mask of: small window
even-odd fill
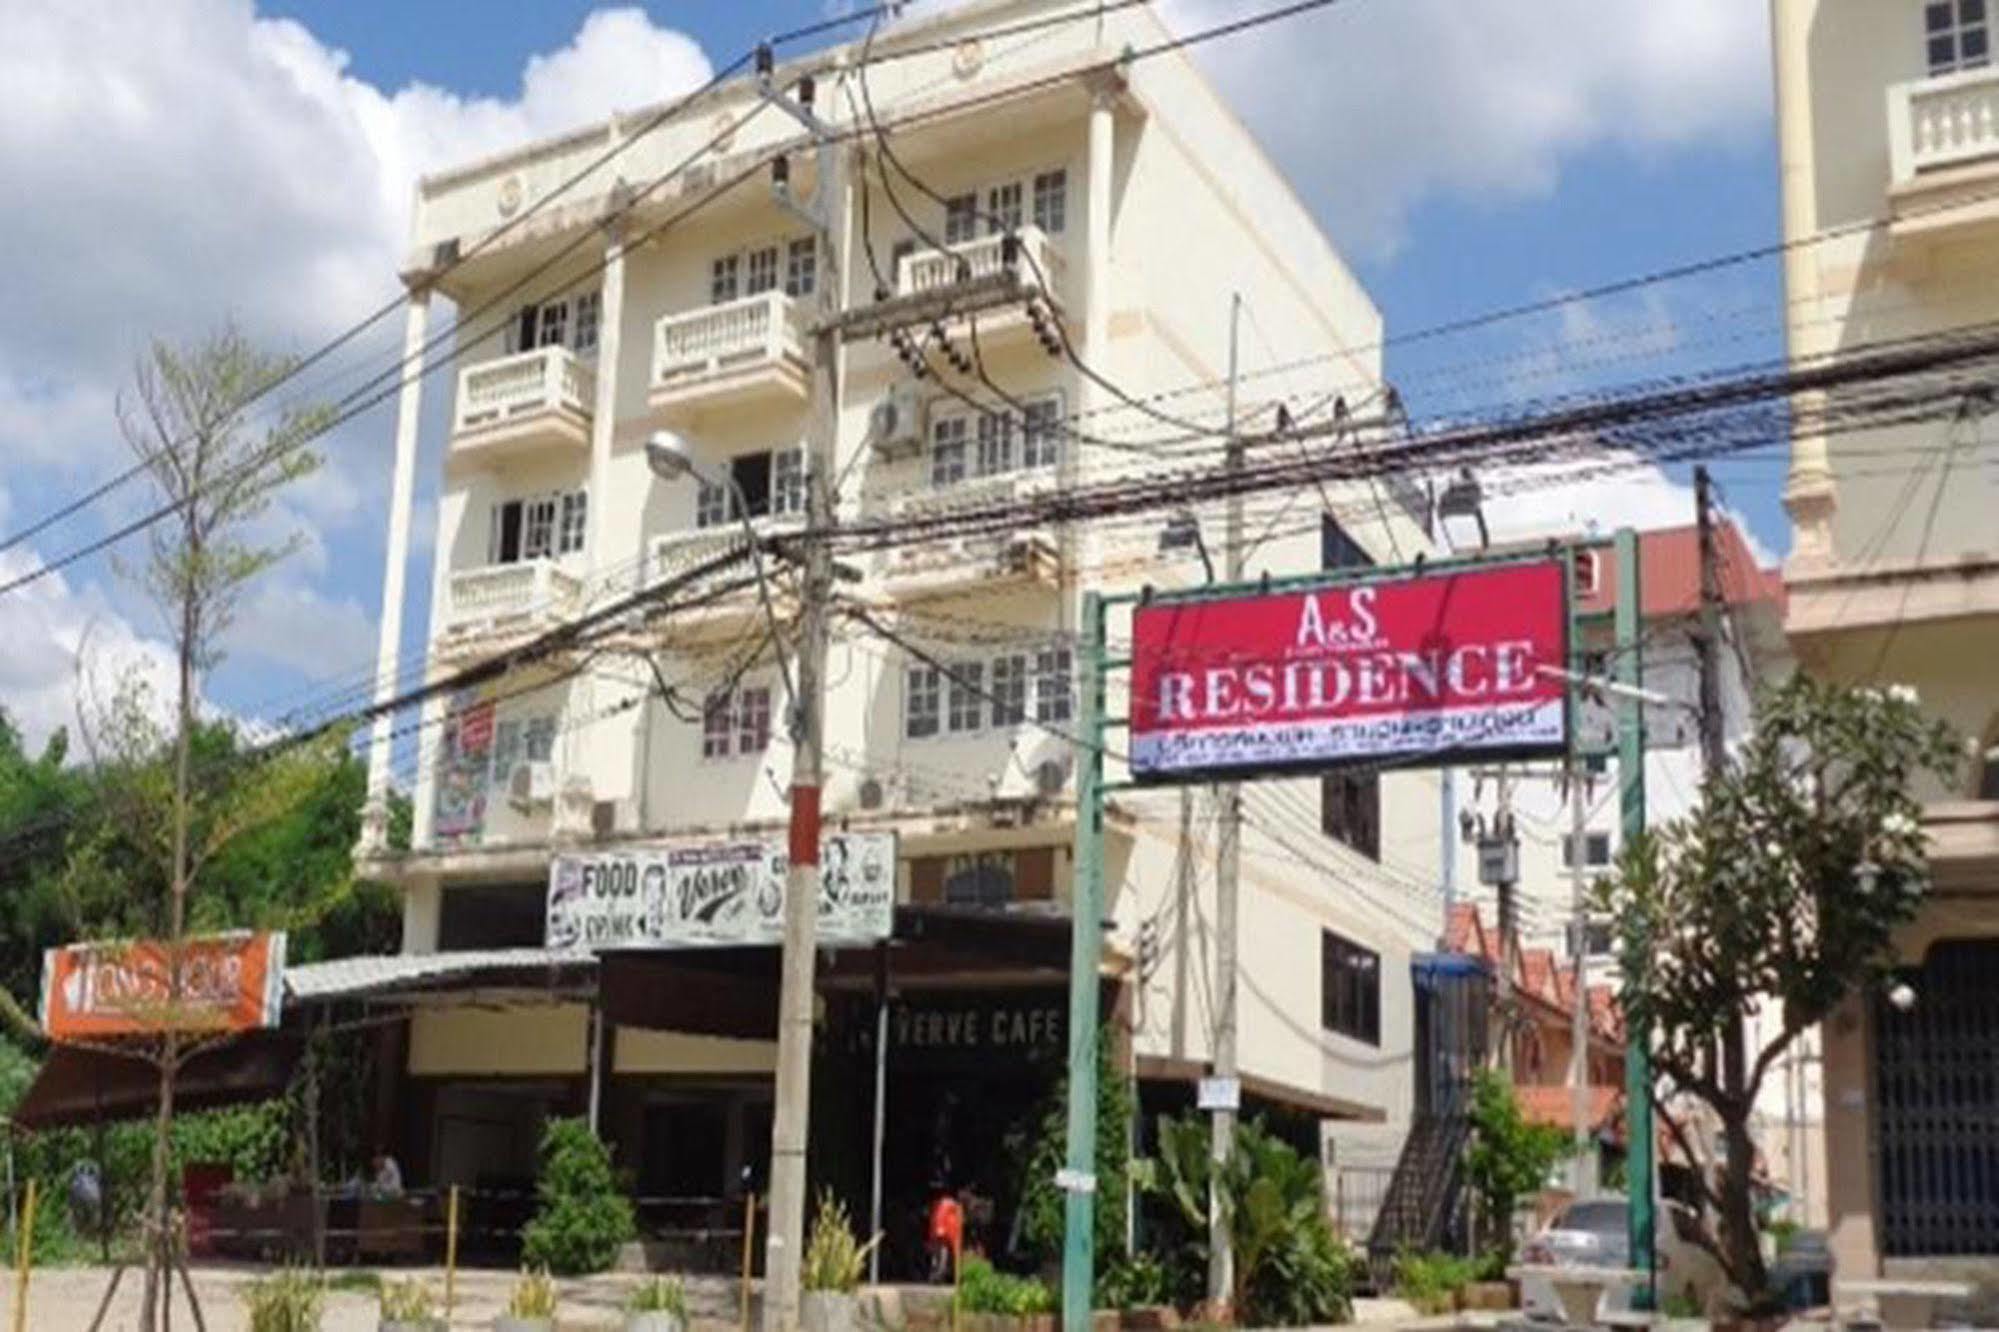
[[[1018,725],[1026,719],[1029,675],[1026,654],[1004,654],[992,661],[991,692],[991,720],[994,728]]]
[[[590,355],[595,353],[599,344],[601,317],[601,291],[594,290],[577,295],[575,299],[575,323],[572,346],[579,355]]]
[[[1033,211],[1034,225],[1043,232],[1052,235],[1062,233],[1066,224],[1067,179],[1065,169],[1036,174],[1033,185]]]
[[[739,294],[739,272],[740,266],[738,256],[731,254],[716,258],[711,265],[711,303],[720,304],[735,300]]]
[[[702,755],[704,759],[729,758],[734,736],[734,714],[729,693],[721,692],[711,696],[704,705],[703,718]]]
[[[1380,858],[1380,783],[1378,771],[1355,775],[1335,772],[1321,778],[1322,832],[1360,854],[1377,862]]]
[[[1017,181],[994,186],[988,191],[987,228],[993,235],[1018,231],[1024,221],[1022,185]]]
[[[1585,856],[1584,864],[1588,867],[1607,867],[1611,860],[1611,836],[1606,832],[1589,832],[1584,835],[1583,843]],[[1565,837],[1563,844],[1563,863],[1565,868],[1573,868],[1575,864],[1575,840],[1571,837]]]
[[[1322,931],[1322,1028],[1370,1045],[1380,1045],[1380,955],[1329,931]]]
[[[755,295],[774,290],[778,285],[778,251],[776,246],[767,246],[749,252],[746,259],[744,288],[746,295]]]
[[[777,515],[801,514],[805,511],[806,499],[804,453],[802,447],[776,451],[773,456],[770,512]]]
[[[944,234],[945,244],[954,245],[975,239],[978,234],[977,199],[975,194],[966,193],[946,199]]]
[[[742,688],[739,692],[736,710],[737,738],[738,755],[760,754],[768,748],[771,738],[771,692],[767,686]]]
[[[553,495],[540,497],[526,501],[523,510],[522,558],[529,560],[546,558],[553,553],[558,501]]]
[[[561,496],[560,521],[557,546],[559,555],[580,552],[584,547],[587,530],[587,493],[580,491],[566,493]]]
[[[1928,71],[1932,76],[1985,67],[1990,63],[1990,28],[1986,0],[1928,0],[1924,8]]]
[[[510,564],[521,560],[521,528],[523,504],[519,499],[497,503],[492,507],[490,520],[488,560],[489,564]]]
[[[985,707],[984,664],[976,661],[960,661],[952,664],[947,718],[948,728],[953,734],[974,732],[980,729]]]
[[[1007,414],[995,412],[981,414],[977,421],[977,449],[976,458],[977,476],[990,476],[1013,470],[1013,419]]]
[[[1321,570],[1335,570],[1373,567],[1374,561],[1334,517],[1326,513],[1321,520]]]
[[[1021,446],[1021,465],[1026,468],[1054,467],[1060,463],[1062,434],[1060,423],[1061,400],[1052,396],[1029,401],[1024,405]]]
[[[939,488],[963,482],[967,477],[968,419],[963,416],[944,416],[934,421],[932,434],[931,479],[932,485]]]
[[[1582,937],[1587,957],[1609,957],[1614,951],[1613,927],[1607,921],[1593,920],[1584,925]],[[1564,928],[1570,956],[1573,957],[1576,944],[1576,927],[1572,921]]]
[[[792,240],[787,247],[787,260],[785,290],[788,295],[799,297],[813,294],[816,284],[816,247],[814,238]]]
[[[905,676],[905,737],[915,739],[934,737],[940,733],[942,709],[942,674],[932,665],[910,665]]]
[[[698,480],[695,519],[697,528],[702,529],[716,527],[732,520],[733,497],[728,486],[724,482],[702,478]]]
[[[564,346],[567,341],[569,307],[567,301],[551,301],[541,305],[539,324],[536,341],[536,347]]]
[[[1591,550],[1577,551],[1574,556],[1574,575],[1572,593],[1577,596],[1588,596],[1596,594],[1600,588],[1600,567],[1598,552]]]
[[[1067,647],[1041,649],[1036,655],[1035,707],[1037,721],[1043,723],[1065,723],[1071,719],[1073,712],[1072,679],[1072,655]]]

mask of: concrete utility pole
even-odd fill
[[[843,307],[845,198],[836,133],[814,112],[814,83],[809,75],[788,93],[773,87],[773,57],[767,45],[756,53],[757,76],[764,101],[798,122],[814,138],[817,173],[810,201],[799,202],[791,193],[788,162],[780,156],[773,165],[773,187],[779,203],[807,223],[816,237],[814,284],[817,308],[810,423],[806,447],[806,496],[802,570],[802,612],[790,730],[794,745],[790,803],[769,1196],[770,1213],[765,1254],[765,1332],[792,1332],[799,1324],[815,985],[815,951],[820,869],[823,698],[832,561],[827,535],[835,520],[833,491],[841,351],[838,319]]]
[[[1237,1058],[1237,936],[1242,809],[1240,782],[1225,782],[1218,787],[1217,929],[1215,962],[1217,1015],[1212,1068],[1221,1095],[1211,1118],[1211,1169],[1208,1204],[1209,1238],[1208,1302],[1217,1316],[1227,1309],[1233,1287],[1232,1233],[1221,1181],[1232,1152],[1237,1115],[1232,1098],[1239,1097]],[[1231,475],[1240,475],[1245,465],[1245,446],[1235,432],[1239,326],[1243,300],[1238,292],[1231,299],[1225,429],[1227,433],[1226,466]],[[1225,504],[1225,580],[1232,585],[1244,581],[1246,560],[1243,497],[1233,489]]]
[[[1572,1191],[1582,1197],[1595,1182],[1591,1158],[1589,1024],[1586,961],[1588,934],[1586,844],[1587,793],[1586,766],[1578,760],[1576,746],[1572,743],[1566,767],[1571,809],[1572,987],[1571,1061],[1573,1138]]]

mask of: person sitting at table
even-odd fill
[[[370,1183],[371,1192],[377,1197],[394,1198],[402,1196],[405,1188],[400,1167],[393,1156],[384,1151],[378,1151],[372,1159],[371,1166],[372,1175]]]

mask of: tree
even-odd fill
[[[606,1270],[616,1260],[619,1249],[637,1233],[631,1204],[617,1186],[608,1149],[582,1118],[550,1119],[542,1136],[537,1184],[538,1211],[522,1232],[524,1262],[561,1275],[582,1275]]]
[[[226,636],[253,581],[299,547],[299,535],[263,542],[258,528],[275,493],[319,466],[307,444],[332,418],[325,407],[279,408],[267,422],[252,424],[247,403],[291,368],[291,361],[255,350],[236,330],[227,328],[184,352],[157,341],[136,367],[133,390],[118,403],[121,431],[160,499],[165,518],[147,529],[148,554],[137,566],[120,568],[153,602],[174,653],[171,707],[163,710],[128,662],[108,700],[98,705],[80,689],[82,730],[97,766],[110,776],[104,787],[108,812],[163,878],[167,998],[160,1036],[147,1051],[159,1070],[159,1099],[147,1210],[147,1276],[142,1298],[142,1324],[153,1327],[167,1245],[167,1192],[175,1075],[197,1046],[174,1028],[183,989],[182,954],[193,887],[227,846],[298,803],[327,744],[284,749],[251,765],[195,763],[203,680],[222,661]],[[78,882],[117,883],[123,876],[99,839],[74,849],[69,870]]]
[[[1488,1265],[1503,1271],[1513,1253],[1512,1222],[1518,1199],[1542,1187],[1551,1168],[1569,1152],[1571,1144],[1565,1132],[1555,1127],[1527,1121],[1510,1082],[1496,1070],[1481,1070],[1474,1082],[1470,1117],[1472,1136],[1465,1158],[1468,1181],[1478,1201],[1481,1233],[1487,1237],[1492,1260]]]
[[[1754,1308],[1767,1302],[1768,1277],[1757,1241],[1750,1184],[1754,1152],[1748,1124],[1765,1076],[1801,1033],[1813,1028],[1851,995],[1882,980],[1893,962],[1892,933],[1916,914],[1929,882],[1917,787],[1925,779],[1949,780],[1961,752],[1949,729],[1922,716],[1913,689],[1853,689],[1797,676],[1759,700],[1756,731],[1722,776],[1706,785],[1692,814],[1631,841],[1612,875],[1597,885],[1598,904],[1614,919],[1626,1019],[1652,1042],[1654,1066],[1674,1091],[1711,1114],[1724,1146],[1718,1181],[1702,1171],[1701,1187],[1720,1222],[1718,1239],[1703,1238]],[[1760,1050],[1744,1049],[1744,1020],[1759,1003],[1774,1004],[1781,1021]],[[1683,1111],[1654,1091],[1659,1119],[1690,1159],[1699,1161]]]

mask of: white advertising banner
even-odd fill
[[[551,948],[593,952],[614,949],[683,948],[780,944],[783,933],[784,883],[789,861],[784,837],[663,844],[557,856],[551,865],[546,916],[546,945]],[[818,941],[830,945],[873,944],[891,935],[898,847],[894,833],[835,833],[822,838]]]

